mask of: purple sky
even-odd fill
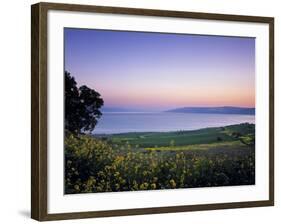
[[[65,38],[65,70],[69,71],[75,78],[79,85],[85,84],[99,92],[104,100],[106,107],[112,107],[135,108],[149,110],[160,110],[188,106],[232,106],[255,107],[255,38],[223,37],[215,36],[168,34],[136,32],[113,31],[65,28],[64,32]]]

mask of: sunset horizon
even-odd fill
[[[79,85],[86,85],[100,93],[104,101],[104,107],[132,108],[142,110],[164,110],[182,107],[220,107],[227,106],[255,108],[255,38],[214,36],[179,34],[170,34],[137,32],[77,29],[65,28],[65,69],[74,77]]]
[[[65,194],[133,191],[230,186],[252,185],[256,184],[255,167],[256,116],[255,101],[255,38],[144,32],[64,28],[65,70],[65,153],[66,163]]]

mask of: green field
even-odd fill
[[[250,141],[254,135],[255,129],[255,125],[244,123],[246,124],[233,125],[224,127],[214,128],[208,128],[191,131],[164,132],[157,132],[135,133],[116,134],[112,135],[105,135],[101,137],[107,140],[111,143],[116,144],[129,144],[133,147],[137,146],[137,148],[150,148],[148,149],[156,148],[160,149],[164,147],[168,147],[172,150],[174,148],[179,148],[174,146],[182,146],[202,144],[221,143],[223,142],[230,145],[234,142],[241,141],[244,137],[245,142]],[[181,148],[187,148],[186,146]]]
[[[68,135],[65,139],[65,193],[106,192],[184,188],[247,185],[255,183],[255,125],[246,123],[215,128],[208,128],[192,131],[162,132],[131,133],[107,135],[98,135],[94,136],[84,135],[78,136]]]

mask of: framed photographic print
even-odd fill
[[[274,202],[274,18],[264,17],[126,8],[48,3],[39,3],[32,6],[32,212],[31,217],[39,221],[65,219],[130,215],[265,206],[272,206]]]

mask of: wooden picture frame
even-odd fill
[[[269,17],[231,15],[175,11],[154,10],[150,9],[125,8],[68,4],[46,3],[39,3],[31,6],[31,26],[32,30],[31,35],[32,42],[31,51],[31,57],[32,61],[31,68],[31,86],[32,90],[31,95],[31,116],[32,124],[31,135],[32,133],[31,150],[32,159],[31,168],[31,217],[39,221],[88,218],[149,214],[179,212],[236,208],[270,206],[274,206],[274,18]],[[115,210],[92,211],[57,213],[48,213],[48,132],[47,128],[48,124],[48,98],[47,100],[48,90],[47,86],[48,80],[48,57],[47,53],[48,45],[48,22],[47,15],[50,10],[61,11],[114,14],[174,18],[203,19],[202,20],[256,23],[269,24],[269,118],[269,167],[268,200],[249,201],[225,203],[218,203],[191,205],[142,208],[119,209]]]

